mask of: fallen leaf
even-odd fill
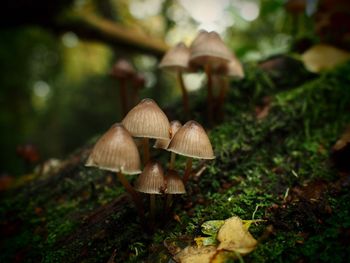
[[[217,252],[212,258],[210,262],[211,263],[221,263],[226,262],[230,259],[236,259],[242,257],[238,254],[240,253],[228,251],[222,250],[217,250]]]
[[[304,53],[302,55],[302,60],[306,68],[310,71],[316,73],[326,70],[334,68],[334,67],[347,61],[350,59],[350,53],[344,50],[342,50],[332,46],[323,44],[319,44],[313,46]]]
[[[333,151],[338,151],[342,149],[348,144],[350,143],[350,126],[348,126],[345,131],[341,136],[336,142],[334,146],[332,148]]]
[[[202,247],[194,246],[188,246],[176,255],[174,258],[177,262],[186,263],[209,263],[211,262],[211,258],[215,255],[217,250],[215,246],[200,246]]]
[[[220,243],[218,247],[219,250],[224,249],[224,250],[233,251],[237,252],[243,255],[249,253],[256,248],[257,242],[253,236],[249,233],[247,227],[245,227],[242,220],[238,217],[232,217],[227,219],[223,225],[220,229],[218,233],[217,238]]]

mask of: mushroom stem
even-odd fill
[[[179,69],[177,72],[178,81],[179,81],[182,94],[183,106],[185,115],[188,116],[189,114],[189,104],[188,95],[184,82],[181,69],[180,71]]]
[[[138,194],[130,184],[128,181],[121,172],[117,172],[117,177],[118,179],[132,198],[136,206],[138,212],[140,216],[141,219],[141,221],[144,216],[144,212],[142,204]]]
[[[148,162],[150,157],[149,148],[149,138],[145,138],[147,137],[143,138],[143,154],[144,164],[145,166]]]
[[[212,83],[211,66],[208,62],[205,66],[205,70],[207,77],[207,81],[208,91],[207,98],[208,110],[207,108],[208,114],[208,121],[210,125],[212,122],[213,116],[213,109],[212,111],[213,105],[213,96]]]
[[[125,79],[120,79],[120,94],[121,98],[122,112],[122,113],[124,117],[127,113],[128,107],[127,101],[126,88],[126,84],[127,84]]]
[[[223,107],[224,101],[225,100],[228,89],[228,82],[226,78],[222,77],[221,80],[221,84],[219,96],[218,101],[218,111],[220,119],[221,120],[223,119],[224,115]]]
[[[186,168],[185,167],[185,172],[183,180],[183,181],[185,185],[190,177],[192,168],[192,159],[191,157],[187,157]]]
[[[165,213],[167,216],[169,212],[171,207],[172,201],[172,195],[170,194],[166,194],[165,209]]]
[[[155,220],[155,214],[156,202],[156,198],[155,194],[150,194],[150,218],[151,224],[153,227]]]
[[[173,152],[171,152],[171,153],[170,159],[169,170],[173,170],[174,169],[176,154]]]

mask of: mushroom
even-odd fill
[[[192,166],[192,158],[205,159],[214,159],[215,157],[213,151],[212,146],[208,137],[205,131],[201,125],[195,121],[188,121],[179,129],[171,141],[168,150],[175,153],[182,155],[187,156],[186,168],[183,180],[185,184],[190,177]]]
[[[176,72],[180,86],[182,94],[183,104],[185,114],[188,115],[189,113],[189,107],[188,94],[184,82],[182,72],[188,70],[188,66],[190,54],[190,50],[183,42],[179,42],[177,45],[166,52],[159,65],[159,68],[167,70]]]
[[[231,60],[226,63],[222,64],[215,72],[214,74],[217,75],[221,76],[221,83],[219,95],[218,100],[218,113],[221,119],[222,117],[223,119],[223,106],[224,102],[228,89],[228,78],[232,77],[233,78],[241,79],[244,78],[244,74],[243,67],[239,60],[237,59],[235,55],[232,55]]]
[[[128,131],[120,123],[116,123],[97,141],[92,150],[85,165],[89,167],[97,167],[100,169],[116,172],[118,179],[132,197],[137,207],[138,211],[141,216],[143,215],[143,208],[137,192],[132,187],[124,176],[124,174],[131,175],[141,173],[139,152],[135,143]]]
[[[166,213],[168,212],[171,206],[172,199],[172,195],[177,194],[185,194],[186,192],[184,184],[181,178],[176,171],[172,170],[168,170],[166,177],[166,186],[165,193],[167,194],[166,199],[165,209]]]
[[[170,139],[170,125],[167,117],[165,114],[153,100],[148,98],[143,100],[128,112],[128,113],[122,121],[125,128],[130,132],[132,136],[137,137],[143,137],[143,152],[144,164],[146,164],[150,158],[149,153],[149,138],[160,139]]]
[[[155,148],[164,149],[166,150],[167,149],[169,145],[171,140],[176,133],[182,126],[182,124],[177,120],[175,120],[170,122],[170,139],[157,139],[154,146]],[[177,155],[173,152],[171,152],[171,154],[169,168],[171,171],[174,167],[175,157]]]
[[[150,194],[150,214],[151,222],[154,223],[155,211],[155,195],[164,193],[165,187],[165,179],[163,170],[160,164],[156,162],[149,162],[145,167],[143,171],[139,176],[135,184],[135,189],[140,192]]]
[[[191,48],[190,65],[203,67],[207,76],[208,84],[208,120],[210,124],[212,122],[213,108],[213,101],[212,78],[212,71],[214,70],[224,63],[228,62],[232,56],[232,54],[220,37],[217,33],[213,31],[208,33],[202,31],[195,41]]]
[[[123,117],[127,113],[128,109],[128,102],[127,98],[126,91],[127,80],[132,78],[134,76],[135,72],[134,68],[132,66],[127,60],[123,59],[119,59],[114,65],[111,72],[111,75],[119,81],[120,85],[120,95]]]

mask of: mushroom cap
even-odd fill
[[[231,59],[226,63],[222,64],[217,70],[215,73],[216,74],[221,74],[225,75],[229,77],[233,77],[240,78],[238,79],[244,78],[244,74],[243,67],[240,61],[233,55]]]
[[[190,50],[189,49],[183,42],[179,42],[177,45],[172,48],[168,50],[162,59],[159,65],[159,68],[171,70],[175,71],[176,70],[187,70],[188,68],[190,54]]]
[[[215,67],[230,60],[232,56],[231,52],[216,32],[213,31],[207,34],[203,33],[203,36],[199,38],[195,44],[191,49],[190,63],[194,65],[205,66],[203,65],[210,64]]]
[[[129,111],[122,121],[125,128],[130,132],[132,136],[137,137],[142,137],[160,139],[169,139],[170,137],[169,131],[170,127],[169,121],[166,115],[152,99],[147,99],[142,99],[142,101]]]
[[[168,150],[177,154],[183,155],[189,157],[201,159],[214,159],[215,157],[213,151],[212,146],[208,137],[205,131],[201,125],[195,121],[189,121],[183,125],[177,132],[174,136],[169,145]]]
[[[135,71],[133,67],[130,63],[130,62],[125,59],[120,59],[116,61],[116,62],[113,66],[111,73],[112,76],[118,79],[121,79],[128,78],[134,75],[135,73]]]
[[[183,182],[181,178],[176,171],[172,170],[169,170],[166,177],[166,188],[165,193],[170,194],[182,194],[186,193],[185,187]]]
[[[149,162],[145,167],[142,173],[140,174],[135,183],[135,190],[136,190],[143,193],[154,194],[160,194],[164,191],[165,185],[165,179],[163,170],[160,164],[156,162]]]
[[[182,124],[177,120],[175,120],[170,122],[170,138],[168,139],[157,139],[154,145],[154,148],[165,149],[167,149],[169,145],[171,140],[176,133],[182,126]]]
[[[196,46],[203,40],[201,39],[205,39],[205,37],[210,33],[205,30],[200,30],[197,35],[192,42],[190,46],[190,50],[192,54],[192,50],[196,48]]]
[[[86,163],[86,166],[90,166],[97,167],[101,169],[108,170],[116,172],[120,172],[124,174],[137,174],[141,172],[140,167],[140,158],[138,150],[136,145],[133,139],[127,130],[120,123],[116,123],[98,140],[94,147]]]

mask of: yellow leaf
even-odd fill
[[[304,53],[302,55],[302,61],[304,62],[305,66],[309,71],[317,73],[326,70],[331,69],[340,64],[345,62],[350,59],[350,53],[332,46],[323,44],[319,44],[313,46]]]
[[[248,232],[247,227],[245,227],[242,220],[238,217],[232,217],[227,219],[223,225],[220,229],[218,233],[217,238],[220,242],[220,243],[217,249],[222,249],[230,251],[234,251],[244,255],[249,253],[256,248],[257,242],[252,235]]]
[[[214,246],[203,246],[199,247],[195,246],[188,246],[176,255],[174,258],[177,262],[186,263],[210,263],[212,257],[215,255],[216,251],[216,247]]]

